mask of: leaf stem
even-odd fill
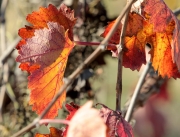
[[[68,120],[58,119],[41,119],[39,122],[40,125],[50,123],[64,124],[68,125],[69,123],[69,121]]]
[[[65,120],[57,119],[45,119],[39,120],[41,119],[38,118],[34,119],[34,121],[24,128],[22,129],[18,132],[11,136],[14,137],[19,137],[19,136],[27,131],[28,131],[36,127],[38,127],[43,124],[50,123],[56,123],[69,124],[69,121]]]
[[[151,64],[149,61],[146,65],[146,66],[141,75],[135,89],[129,105],[125,118],[126,121],[129,122],[131,118],[132,113],[135,105],[136,99],[143,84],[146,76],[150,68]]]
[[[91,45],[89,46],[94,45],[95,45],[99,46],[100,44],[100,42],[85,42],[79,41],[75,41],[73,42],[77,45]]]
[[[11,136],[13,137],[17,137],[21,135],[25,132],[30,130],[35,127],[39,120],[43,118],[56,101],[62,94],[65,90],[72,82],[81,72],[84,68],[88,65],[102,52],[106,49],[106,45],[108,45],[108,42],[110,38],[111,38],[118,26],[121,20],[125,14],[126,12],[135,0],[131,0],[125,7],[120,14],[115,23],[107,35],[102,42],[101,42],[99,47],[83,62],[68,78],[68,79],[67,83],[64,84],[52,100],[44,110],[39,117],[38,117],[31,123],[27,126],[22,129],[13,135]]]
[[[9,45],[8,45],[6,50],[2,52],[4,53],[1,53],[0,60],[0,68],[2,68],[3,64],[7,58],[9,55],[10,57],[10,55],[14,50],[14,49],[20,40],[20,37],[18,37]]]
[[[74,44],[77,45],[88,45],[93,46],[91,45],[98,46],[102,43],[98,42],[86,42],[78,41],[74,41]],[[115,44],[108,43],[107,48],[108,49],[112,50],[116,50],[117,49]]]
[[[123,24],[120,37],[120,42],[118,46],[117,44],[118,56],[118,72],[117,76],[116,91],[116,111],[121,111],[121,103],[122,87],[122,68],[123,58],[123,54],[124,42],[125,44],[124,40],[126,33],[127,24],[128,20],[128,16],[131,6],[127,9],[126,15],[125,13],[124,17],[122,21],[122,25]],[[127,3],[128,5],[128,2]]]

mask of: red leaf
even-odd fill
[[[76,112],[76,111],[81,107],[77,105],[72,102],[70,104],[66,104],[65,106],[69,113],[69,114],[66,118],[66,120],[71,120],[74,115]],[[63,136],[66,136],[67,135],[68,127],[67,125],[63,133]]]
[[[142,3],[142,9],[145,15],[143,15],[147,17],[145,18],[149,18],[149,21],[152,25],[153,23],[154,28],[153,28],[155,32],[165,32],[166,30],[167,25],[173,20],[174,15],[164,2],[163,0],[144,0],[144,3]]]
[[[120,112],[116,111],[114,111],[110,109],[106,106],[102,104],[99,104],[103,106],[102,107],[100,110],[100,114],[106,124],[108,128],[108,137],[115,137],[117,134],[117,137],[133,137],[133,132],[132,128],[129,124],[129,123],[125,121],[123,117],[121,116]]]
[[[66,104],[65,106],[69,113],[70,113],[66,118],[66,120],[71,120],[71,119],[75,113],[75,112],[81,107],[77,105],[72,102],[70,104]]]

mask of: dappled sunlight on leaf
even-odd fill
[[[161,59],[161,63],[159,63],[159,66],[157,66],[158,62],[153,61],[153,67],[157,70],[162,77],[168,76],[166,77],[173,77],[175,78],[180,77],[178,70],[180,67],[180,24],[177,18],[167,6],[164,2],[163,0],[145,0],[142,7],[143,13],[146,18],[147,16],[148,21],[153,25],[153,30],[155,34],[156,32],[155,36],[152,36],[153,41],[153,49],[155,49],[157,54],[151,58],[160,58],[158,59],[151,59],[153,60],[160,61]]]

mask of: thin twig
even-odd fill
[[[0,51],[0,55],[3,51],[5,51],[7,45],[6,44],[6,29],[5,24],[6,26],[5,21],[5,14],[8,1],[9,0],[6,0],[2,1],[0,9],[0,31],[1,33],[0,37],[1,35],[0,39],[1,43],[0,41],[1,44],[0,49],[1,47]],[[6,63],[2,65],[4,66],[2,68],[3,74],[3,79],[2,83],[3,82],[0,89],[0,122],[4,121],[3,120],[2,116],[3,106],[5,95],[6,89],[6,85],[4,84],[8,81],[9,73],[7,72],[9,69],[8,64]]]
[[[69,124],[69,121],[65,120],[56,119],[52,120],[54,119],[48,119],[40,120],[39,118],[35,118],[37,119],[34,119],[34,121],[24,128],[19,131],[21,132],[18,132],[11,136],[14,137],[19,137],[22,133],[26,133],[25,132],[30,130],[36,127],[38,127],[43,124],[47,124],[47,122],[50,123],[48,122],[53,123],[58,123]]]
[[[78,41],[74,41],[74,44],[79,45],[87,45],[94,46],[92,45],[98,46],[102,43],[98,42],[86,42]],[[107,46],[109,47],[109,46],[113,47],[117,47],[115,46],[117,45],[110,43],[109,42]]]
[[[122,26],[123,24],[120,37],[120,42],[118,46],[117,45],[118,55],[118,69],[116,88],[116,111],[121,111],[121,102],[122,86],[122,71],[123,55],[124,42],[125,43],[124,41],[125,39],[124,40],[126,33],[127,24],[128,20],[128,17],[131,6],[127,9],[126,15],[125,13],[124,17],[122,21]],[[129,2],[127,0],[127,6]]]
[[[175,16],[178,16],[180,13],[180,8],[176,9],[173,11],[173,12]]]
[[[2,15],[4,19],[5,16],[5,13],[8,2],[8,0],[4,0],[2,1],[0,7],[1,5],[0,13],[1,11],[1,17]]]
[[[127,6],[123,9],[116,21],[112,28],[109,32],[105,38],[101,43],[99,47],[82,63],[68,78],[67,84],[66,82],[59,91],[48,105],[45,110],[41,113],[42,114],[31,123],[27,126],[22,129],[13,135],[11,136],[13,137],[17,137],[21,135],[25,132],[30,130],[35,127],[35,126],[39,121],[39,120],[43,118],[52,106],[56,101],[63,93],[65,90],[71,83],[81,72],[84,68],[88,65],[103,51],[104,51],[107,44],[109,40],[114,33],[118,26],[121,20],[125,14],[127,10],[132,4],[134,1],[135,0],[131,0]]]
[[[153,95],[159,93],[160,88],[165,81],[166,83],[166,79],[161,78],[163,77],[158,76],[158,75],[154,70],[151,64],[150,66],[150,70],[149,70],[141,89],[140,90],[133,109],[135,112],[135,108],[136,109],[140,107],[143,107],[146,101]],[[130,97],[126,102],[124,106],[122,112],[124,117],[127,112],[131,99]]]
[[[1,87],[0,90],[0,122],[3,122],[2,114],[3,112],[3,107],[5,98],[6,88],[6,83],[8,82],[9,72],[9,67],[7,61],[4,65],[3,63],[3,78],[2,82],[3,82]]]
[[[6,92],[8,96],[11,100],[13,103],[15,109],[17,110],[19,107],[19,105],[16,99],[16,97],[11,85],[10,84],[8,81],[6,84]]]
[[[3,52],[0,57],[0,69],[2,67],[3,61],[4,63],[6,59],[14,50],[14,49],[19,41],[20,41],[20,37],[17,37],[9,46],[8,44],[8,48],[4,51]]]
[[[125,120],[129,122],[133,111],[133,109],[135,105],[136,99],[143,84],[146,76],[150,68],[151,64],[149,61],[146,65],[145,69],[144,69],[142,74],[141,75],[137,84],[134,92],[129,105],[125,118]]]
[[[83,46],[83,45],[90,46],[88,45],[93,46],[99,46],[100,44],[100,42],[86,42],[78,41],[74,41],[74,44],[80,46],[80,45]],[[117,49],[117,46],[115,44],[109,43],[108,42],[107,49],[109,50],[113,50],[113,51]]]

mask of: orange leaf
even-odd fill
[[[150,50],[152,65],[157,72],[163,77],[171,77],[176,78],[180,77],[180,73],[179,73],[178,69],[180,69],[180,38],[179,40],[180,34],[180,23],[171,11],[162,0],[145,0],[141,6],[142,7],[142,11],[144,18],[137,14],[138,13],[133,13],[129,14],[129,18],[126,33],[124,46],[125,46],[123,54],[123,66],[129,68],[133,70],[139,70],[142,64],[146,64],[145,57],[145,53],[144,48],[147,43],[151,44],[151,52]],[[121,31],[122,25],[120,25],[112,37],[109,42],[111,43],[118,44],[119,42],[119,38]],[[104,37],[105,37],[113,25],[115,21],[109,24],[102,35]],[[117,49],[113,49],[109,48],[113,53],[116,57],[118,56]]]
[[[158,73],[163,77],[167,76],[168,78],[172,77],[176,78],[180,77],[180,73],[178,71],[176,64],[172,62],[171,48],[171,44],[170,42],[172,38],[172,37],[171,33],[169,36],[167,33],[156,33],[155,35],[151,37],[152,41],[151,46],[152,44],[152,47],[151,52],[150,50],[152,64],[153,66],[156,71],[158,70]]]
[[[143,17],[138,14],[137,14],[133,12],[134,13],[129,13],[129,17],[127,26],[126,35],[130,37],[137,34],[143,27]],[[122,24],[120,24],[118,28],[113,35],[109,41],[111,43],[118,44],[119,42],[121,32]],[[106,36],[112,27],[116,20],[115,20],[110,23],[108,25],[103,33],[104,34],[101,34],[102,37],[106,37]]]
[[[110,40],[109,39],[109,43],[118,44],[119,42],[120,33],[121,33],[122,24],[120,24],[115,32],[112,36]],[[115,21],[110,22],[106,28],[105,27],[105,31],[101,34],[102,37],[106,37],[106,36],[114,24],[116,20],[113,20]]]
[[[62,131],[53,127],[50,127],[50,134],[42,134],[38,133],[34,136],[37,137],[64,137],[62,135]]]
[[[142,34],[138,33],[143,29],[143,17],[133,12],[134,13],[129,13],[129,17],[127,26],[125,42],[125,48],[123,56],[123,66],[129,68],[130,68],[133,70],[139,70],[141,66],[141,65],[146,63],[145,56],[145,52],[144,48],[146,40],[146,36],[145,35],[145,39],[142,40],[142,36],[140,37]],[[119,42],[122,25],[121,23],[118,28],[115,32],[113,36],[111,38],[109,42],[114,44],[118,44]],[[107,26],[104,32],[101,36],[105,37],[115,22],[116,21],[113,21]],[[114,56],[117,56],[117,50],[115,50],[109,49],[112,50]],[[137,34],[139,37],[136,37]],[[138,61],[137,59],[138,57]]]
[[[152,25],[148,23],[148,22],[144,20],[142,26],[143,24],[143,28],[136,33],[136,35],[134,35],[131,37],[126,36],[125,39],[125,47],[127,48],[127,52],[126,49],[123,55],[123,66],[129,68],[133,70],[135,70],[135,69],[139,71],[139,70],[142,65],[142,64],[146,64],[145,48],[146,42],[147,44],[147,40],[153,33],[153,29]]]
[[[166,57],[167,64],[161,64],[173,68],[177,66],[180,71],[180,23],[178,20],[164,2],[163,0],[145,0],[142,7],[143,7],[142,9],[145,17],[148,19],[151,24],[153,24],[153,27],[155,34],[157,31],[156,38],[160,38],[163,34],[161,36],[157,37],[158,34],[159,36],[159,33],[171,33],[171,38],[168,38],[168,35],[167,38],[171,41],[167,42],[168,44],[168,48],[166,51],[166,54],[158,56],[166,56],[167,54],[171,54],[172,52],[172,55],[168,55],[169,56],[169,60],[168,61]],[[167,72],[169,73],[165,75],[169,76],[167,77],[174,77],[174,75],[170,75],[171,72]],[[170,25],[172,30],[171,31],[167,30]],[[172,59],[174,63],[173,63],[169,64],[169,61],[170,63]],[[159,44],[161,40],[158,40],[158,42]],[[157,66],[154,67],[157,69]],[[167,45],[164,46],[167,47]],[[175,62],[176,64],[176,65],[174,64]],[[172,64],[172,66],[168,66],[171,65]],[[162,39],[164,40],[164,38]],[[166,42],[162,42],[164,43]],[[170,71],[170,69],[168,70]],[[161,69],[160,71],[162,71]],[[168,50],[168,53],[167,51]],[[164,74],[163,75],[164,77]]]
[[[127,68],[131,68],[133,70],[139,70],[142,65],[143,64],[141,63],[146,64],[145,51],[144,49],[145,43],[141,43],[138,39],[137,37],[133,36],[134,37],[129,38],[131,37],[126,37],[125,40],[125,45],[128,51],[127,52],[125,51],[123,55],[123,66]]]
[[[58,24],[63,26],[65,30],[70,30],[68,31],[69,37],[72,41],[73,39],[73,30],[72,30],[76,22],[76,18],[74,18],[74,11],[71,11],[66,5],[62,4],[61,5],[59,10],[54,6],[50,4],[47,8],[42,7],[38,10],[40,11],[34,12],[32,13],[27,16],[27,21],[33,25],[34,26],[27,26],[24,28],[22,28],[20,29],[18,34],[24,39],[31,38],[34,34],[34,30],[37,29],[47,27],[47,22],[57,22]]]
[[[171,77],[176,78],[180,77],[180,74],[175,63],[173,63],[172,56],[171,48],[171,44],[173,37],[172,33],[173,33],[174,28],[175,24],[174,21],[170,22],[166,27],[163,33],[159,32],[154,32],[153,28],[155,27],[147,21],[149,20],[145,20],[143,26],[143,30],[138,33],[137,37],[139,37],[138,39],[146,39],[146,43],[149,43],[151,46],[151,50],[149,53],[151,54],[151,58],[152,66],[154,67],[155,71],[158,71],[158,74],[162,76],[162,77],[166,77],[170,78]],[[140,37],[139,35],[140,33],[141,35]],[[144,37],[141,38],[141,37],[142,36]]]
[[[31,38],[33,35],[34,37],[34,28],[30,26],[25,26],[25,28],[21,28],[18,33],[20,37],[24,39]]]
[[[31,73],[32,72],[40,68],[40,65],[36,64],[31,64],[31,66],[29,62],[22,62],[19,67],[23,70],[24,70]]]
[[[20,68],[27,71],[32,74],[28,77],[29,82],[28,83],[28,87],[31,91],[29,104],[34,106],[31,108],[36,111],[39,115],[43,111],[56,94],[60,89],[63,84],[63,77],[68,57],[69,54],[74,45],[68,37],[68,31],[65,32],[64,27],[52,22],[47,23],[48,28],[38,29],[40,30],[35,30],[33,38],[26,39],[26,44],[20,47],[19,54],[21,54],[17,57],[17,61],[21,63]],[[62,103],[64,102],[65,98],[65,92],[56,102],[50,110],[46,115],[45,118],[54,118],[58,113],[58,109],[62,107]]]
[[[43,111],[53,98],[60,89],[63,84],[63,77],[68,57],[70,52],[74,46],[73,42],[70,40],[73,40],[73,36],[72,29],[75,24],[76,20],[74,17],[74,12],[72,11],[63,4],[61,5],[59,10],[51,4],[46,8],[41,7],[38,11],[28,15],[26,20],[34,26],[27,26],[19,30],[19,35],[23,38],[18,44],[16,48],[19,50],[19,55],[16,60],[21,63],[19,67],[23,70],[25,70],[31,74],[28,78],[28,87],[31,91],[29,104],[34,106],[31,108],[39,114]],[[54,118],[58,113],[58,109],[62,107],[62,103],[64,102],[66,95],[64,92],[63,94],[56,102],[47,114],[46,114],[45,118]]]

